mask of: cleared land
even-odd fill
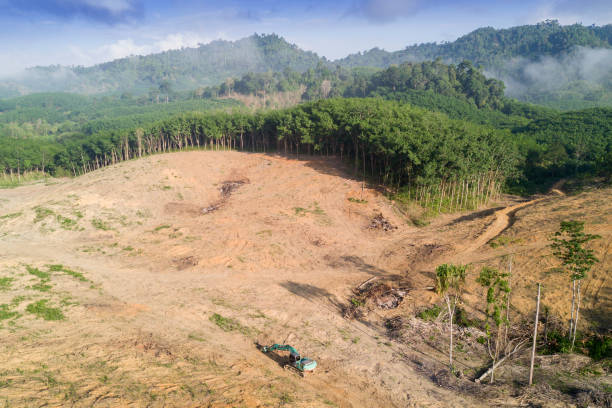
[[[280,406],[327,407],[418,406],[443,407],[571,403],[572,398],[558,391],[527,391],[508,380],[506,387],[476,386],[467,379],[485,364],[475,328],[459,329],[458,365],[467,378],[454,379],[445,369],[444,326],[408,317],[439,299],[431,290],[434,267],[443,262],[465,262],[497,266],[505,255],[513,253],[516,291],[513,295],[514,316],[531,316],[535,281],[545,281],[543,300],[552,313],[566,317],[569,282],[557,274],[547,246],[547,237],[566,218],[585,220],[588,231],[604,236],[594,247],[602,262],[596,266],[585,287],[584,323],[611,327],[612,287],[610,280],[612,229],[612,206],[610,189],[593,190],[574,196],[551,195],[513,210],[502,223],[493,210],[441,216],[425,227],[416,227],[385,197],[350,176],[336,160],[318,159],[297,160],[267,155],[230,152],[182,152],[130,161],[76,178],[0,191],[0,402],[12,406],[66,405],[87,406]],[[362,306],[357,319],[344,319],[354,288],[370,278],[409,290],[397,309]],[[261,353],[255,345],[286,341],[319,362],[317,373],[303,378],[286,369],[272,356]],[[465,307],[474,317],[480,314],[481,291],[474,282],[476,267],[469,276]],[[554,360],[543,356],[541,366],[588,366],[581,358]],[[501,370],[500,379],[523,375],[527,368],[520,362]],[[574,383],[610,384],[610,376],[586,374]],[[378,214],[397,229],[368,229]],[[404,321],[390,333],[388,319],[403,315]],[[497,209],[521,203],[508,198]]]

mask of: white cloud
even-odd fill
[[[184,33],[179,33],[169,34],[165,37],[157,41],[154,46],[158,51],[165,51],[173,49],[178,49],[186,47],[196,47],[200,44],[207,43],[211,41],[211,39],[207,37],[203,37],[195,33],[186,32]]]

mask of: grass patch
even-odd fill
[[[74,220],[66,217],[64,217],[58,214],[56,217],[57,220],[60,225],[60,227],[66,230],[71,230],[75,228],[78,222]]]
[[[299,216],[303,216],[307,214],[308,210],[304,208],[300,207],[294,207],[293,210],[295,211],[295,215]]]
[[[49,270],[52,272],[62,272],[82,282],[92,282],[84,276],[81,272],[74,271],[63,266],[64,265],[58,264],[51,264],[53,265],[48,265]]]
[[[152,231],[157,232],[161,230],[171,228],[171,227],[172,226],[164,224],[166,225],[161,225],[157,227]]]
[[[54,215],[54,212],[50,209],[44,207],[36,206],[38,207],[34,207],[35,214],[34,223],[37,223],[41,221],[50,216]]]
[[[368,202],[368,201],[364,199],[360,199],[353,197],[349,197],[348,200],[350,202],[361,204],[367,204]]]
[[[53,321],[64,320],[65,316],[59,308],[55,308],[47,306],[49,299],[43,299],[33,303],[29,304],[26,308],[26,312],[33,314],[48,321]]]
[[[493,240],[489,243],[490,246],[495,249],[496,248],[514,244],[519,243],[522,241],[520,238],[514,238],[514,239],[510,237],[500,236]]]
[[[216,313],[215,313],[210,317],[210,321],[212,322],[224,331],[229,332],[234,331],[238,331],[246,335],[250,334],[250,330],[248,327],[244,326],[236,320],[231,318],[224,317]]]
[[[18,212],[18,213],[7,214],[2,216],[0,216],[0,220],[7,220],[16,218],[22,215],[22,212]]]
[[[111,229],[111,226],[107,223],[101,219],[97,218],[95,218],[91,220],[91,222],[92,226],[97,229],[106,231]]]
[[[188,335],[188,339],[189,339],[201,342],[205,342],[206,340],[204,338],[192,333]]]
[[[11,288],[14,278],[8,277],[1,277],[0,280],[0,291],[5,291]]]
[[[430,308],[425,309],[418,313],[417,317],[425,321],[433,321],[439,316],[441,312],[441,308],[437,305],[435,305]]]
[[[47,284],[48,280],[42,280],[42,281],[36,284],[31,286],[31,289],[36,290],[42,292],[48,292],[52,287],[52,286]]]
[[[19,316],[19,313],[15,311],[11,311],[9,305],[7,304],[0,304],[0,320],[5,320],[15,318]]]
[[[42,271],[37,268],[34,268],[30,266],[26,266],[27,271],[32,275],[36,276],[41,279],[46,280],[50,278],[50,273]]]

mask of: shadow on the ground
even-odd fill
[[[337,311],[342,312],[344,311],[345,307],[338,299],[337,297],[326,290],[306,283],[300,283],[292,281],[286,281],[279,284],[284,288],[290,292],[307,300],[314,302],[317,300],[323,300],[332,305]]]

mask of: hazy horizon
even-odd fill
[[[4,41],[0,45],[0,75],[15,74],[28,67],[52,65],[89,66],[132,55],[143,55],[205,44],[218,39],[234,41],[256,33],[276,34],[304,49],[333,60],[376,47],[392,51],[417,43],[451,41],[480,27],[505,28],[518,25],[535,23],[548,19],[557,19],[562,24],[604,25],[612,21],[612,8],[604,1],[594,0],[583,2],[541,0],[533,2],[522,1],[512,2],[506,1],[486,2],[479,0],[448,1],[343,0],[332,5],[316,0],[302,0],[286,4],[274,1],[251,2],[242,0],[224,2],[212,1],[202,4],[193,0],[155,1],[125,0],[25,0],[0,0],[0,31]]]

